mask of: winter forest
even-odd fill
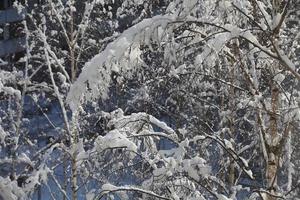
[[[0,0],[0,200],[213,200],[300,200],[300,0]]]

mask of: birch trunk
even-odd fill
[[[267,140],[266,143],[268,156],[266,164],[266,174],[267,188],[269,192],[267,195],[267,200],[273,200],[277,199],[276,194],[277,182],[277,178],[280,160],[282,148],[283,148],[281,142],[283,138],[280,138],[278,130],[278,123],[280,95],[280,91],[276,83],[272,80],[270,84],[271,92],[271,110],[269,113],[270,122],[269,120],[270,127],[269,125],[269,136],[270,140]],[[280,8],[281,0],[272,0],[272,13],[273,23],[276,23],[275,19],[280,12],[281,14]],[[274,29],[274,37],[269,39],[274,40],[274,43],[278,43],[279,37],[279,32],[280,27],[278,26]],[[281,66],[278,64],[278,68]],[[275,32],[278,27],[279,29]],[[282,133],[282,137],[284,137]]]
[[[267,143],[267,149],[268,157],[266,169],[266,173],[267,187],[270,194],[267,199],[272,200],[276,199],[276,195],[277,181],[277,172],[279,167],[280,151],[281,146],[280,148],[278,129],[278,117],[279,95],[279,90],[275,84],[274,82],[271,86],[272,87],[271,92],[272,92],[271,103],[272,110],[269,114],[270,120],[270,125],[269,130],[270,141],[266,141]]]
[[[75,45],[74,18],[74,9],[73,11],[74,5],[74,0],[70,0],[70,28],[69,37],[70,45],[69,43],[70,55],[70,60],[71,76],[71,80],[72,84],[75,81],[77,72],[76,62],[75,53]],[[77,154],[76,147],[77,143],[76,130],[73,129],[71,132],[71,145],[74,150],[73,153],[71,160],[71,170],[72,172],[71,181],[72,199],[75,200],[77,199],[77,164],[76,166],[77,160]],[[75,124],[73,123],[72,125],[74,129]]]

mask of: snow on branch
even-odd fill
[[[99,97],[105,98],[107,96],[107,92],[110,82],[111,78],[110,76],[112,71],[126,71],[123,66],[118,66],[117,63],[124,55],[134,44],[138,45],[141,40],[146,40],[145,36],[147,31],[153,31],[154,28],[161,27],[167,27],[168,22],[172,21],[173,16],[163,16],[159,15],[149,19],[146,19],[125,31],[121,34],[119,38],[114,41],[107,46],[106,49],[94,57],[90,62],[86,63],[79,77],[71,87],[67,97],[67,101],[72,111],[76,112],[77,108],[81,105],[84,95],[86,100],[93,99]]]
[[[110,114],[114,117],[109,121],[108,126],[112,126],[118,129],[123,130],[131,130],[128,132],[132,133],[128,136],[131,137],[153,136],[156,136],[165,138],[176,144],[178,143],[178,139],[176,134],[174,130],[165,123],[166,122],[161,121],[153,116],[143,112],[135,113],[130,114],[132,115],[124,115],[123,111],[121,109],[117,109]],[[153,132],[152,127],[155,127],[161,129],[161,133],[160,131],[154,131]],[[146,125],[147,125],[149,130],[142,127]],[[151,128],[148,126],[148,125],[151,125]]]
[[[129,150],[135,152],[137,152],[137,147],[133,142],[126,138],[126,136],[122,134],[117,130],[112,130],[104,136],[98,136],[96,140],[95,141],[95,150],[101,151],[106,149],[113,148],[125,147]]]
[[[12,181],[8,178],[6,178],[0,177],[0,198],[2,199],[9,200],[13,200],[22,199],[20,198],[25,197],[25,193],[21,190],[18,189],[17,183],[16,181]]]
[[[173,15],[167,15],[163,16],[159,15],[152,18],[146,19],[125,31],[114,41],[107,46],[104,51],[95,56],[90,62],[86,63],[79,77],[71,87],[67,97],[67,101],[72,111],[76,112],[78,108],[83,102],[100,97],[104,99],[106,98],[111,79],[111,72],[114,71],[127,73],[129,69],[132,69],[135,65],[130,63],[133,59],[138,59],[141,54],[139,48],[141,44],[149,42],[154,35],[156,29],[160,29],[164,30],[168,24],[170,25],[174,23],[194,23],[200,25],[207,25],[222,30],[206,43],[206,49],[198,56],[202,62],[206,59],[208,63],[213,63],[217,56],[211,53],[215,52],[216,55],[224,46],[227,42],[235,38],[239,37],[245,40],[265,53],[272,58],[281,60],[294,75],[298,78],[298,74],[296,74],[290,61],[284,57],[272,52],[272,49],[262,45],[251,31],[240,28],[232,24],[219,25],[216,23],[190,18],[188,16],[186,20],[180,20]],[[127,55],[129,59],[125,59]]]
[[[112,193],[124,191],[131,192],[136,192],[152,196],[158,198],[158,199],[171,200],[170,198],[162,196],[151,191],[145,190],[137,187],[131,186],[115,186],[111,184],[107,183],[102,186],[102,191],[99,198],[97,199],[101,199],[101,198],[109,193]]]

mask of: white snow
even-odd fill
[[[272,23],[271,17],[266,10],[267,9],[266,5],[262,2],[260,1],[256,1],[257,5],[258,5],[259,9],[262,13],[264,15],[264,19],[266,19],[267,23],[268,26],[271,27]]]
[[[8,134],[5,132],[1,125],[0,126],[0,144],[4,144],[5,138]],[[1,119],[0,121],[1,123]]]
[[[96,45],[96,40],[90,38],[89,40],[88,38],[88,43],[92,45]]]
[[[71,87],[67,97],[67,102],[74,113],[78,110],[77,109],[82,102],[84,95],[86,100],[90,100],[99,97],[106,98],[109,85],[111,79],[110,75],[112,70],[111,71],[110,63],[113,61],[118,61],[136,40],[141,40],[141,35],[148,31],[149,27],[165,27],[168,22],[172,21],[173,17],[171,16],[159,16],[154,17],[150,19],[146,19],[132,27],[123,32],[120,37],[108,45],[105,50],[100,53],[93,58],[90,62],[86,63],[81,73],[78,78],[75,82]],[[121,65],[119,67],[123,68]],[[104,69],[104,65],[106,66]]]
[[[105,183],[107,184],[103,184],[101,188],[102,188],[103,191],[113,191],[117,189],[118,187],[115,186],[109,183]]]
[[[229,198],[222,194],[217,194],[217,196],[218,200],[231,200],[233,199]]]
[[[104,193],[108,191],[115,191],[117,190],[121,192],[122,191],[133,191],[140,192],[140,193],[149,195],[155,197],[159,197],[161,199],[170,199],[165,197],[164,197],[157,194],[151,191],[145,190],[147,189],[142,189],[135,186],[129,185],[131,186],[124,185],[126,186],[115,186],[111,184],[107,183],[102,186],[102,189]]]
[[[248,168],[249,167],[248,162],[247,160],[240,156],[239,158],[241,159],[245,167]]]
[[[9,177],[5,178],[4,178],[0,176],[0,197],[5,200],[21,200],[26,199],[25,193],[23,191],[17,184],[17,181],[11,181]]]
[[[95,193],[95,189],[93,189],[87,193],[86,193],[85,197],[86,195],[86,200],[94,200],[96,195]]]
[[[238,37],[241,31],[240,28],[237,27],[237,26],[230,24],[225,24],[224,28],[225,28],[230,31],[231,35],[231,38]]]
[[[98,136],[95,141],[95,150],[101,151],[106,149],[109,148],[115,148],[124,147],[131,151],[136,152],[137,150],[137,146],[124,135],[122,134],[117,130],[112,130],[104,136]]]
[[[76,159],[79,164],[83,161],[81,160],[83,160],[88,158],[88,154],[84,149],[83,139],[81,137],[78,142],[79,143],[74,144],[71,150],[70,154],[72,155],[76,154]]]
[[[254,179],[252,171],[250,169],[248,170],[245,169],[245,173],[252,179]]]
[[[282,16],[282,14],[281,13],[277,13],[273,18],[272,29],[275,29],[279,24],[280,20]]]
[[[275,81],[280,84],[281,84],[281,82],[285,79],[285,75],[281,73],[277,74],[274,78],[274,82]]]
[[[206,162],[203,158],[196,156],[191,159],[187,159],[183,160],[183,170],[187,172],[189,176],[198,181],[200,179],[200,175],[204,176],[208,176],[211,172],[211,168],[207,165],[206,166]]]
[[[226,147],[227,148],[233,150],[234,150],[233,145],[234,144],[230,143],[232,142],[226,139],[224,139],[224,143]]]
[[[153,124],[167,132],[169,134],[175,134],[175,131],[171,128],[169,126],[168,127],[166,123],[159,120],[151,115],[149,115],[149,121]]]
[[[21,92],[19,90],[15,89],[12,87],[7,87],[3,86],[3,85],[0,81],[0,92],[3,92],[7,95],[14,96],[18,98],[19,99],[21,99]]]
[[[282,52],[279,51],[280,57],[285,64],[286,64],[289,69],[294,71],[296,69],[295,64],[286,56],[288,55],[286,55]]]
[[[213,39],[209,40],[206,44],[206,47],[203,52],[196,56],[195,63],[197,65],[200,67],[203,63],[207,63],[210,65],[211,65],[216,62],[216,61],[218,58],[218,54],[224,47],[225,49],[225,45],[236,33],[234,29],[232,34],[230,31],[231,30],[227,30],[230,32],[222,32],[218,34],[215,35]],[[230,25],[226,25],[230,28]]]
[[[202,135],[198,135],[194,137],[191,141],[197,142],[199,140],[203,140],[207,137]]]
[[[253,34],[250,30],[246,30],[246,31],[240,33],[240,36],[245,39],[249,41],[253,45],[261,50],[265,53],[272,56],[273,57],[277,57],[276,54],[271,51],[271,50],[264,46],[259,43],[255,35],[253,35]]]

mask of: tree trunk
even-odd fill
[[[71,185],[72,192],[72,199],[75,200],[77,199],[77,168],[76,161],[77,159],[76,152],[75,150],[72,158],[72,178],[71,180],[72,184],[71,182],[72,186]]]
[[[231,86],[229,92],[230,93],[229,98],[229,104],[231,112],[230,116],[229,117],[229,122],[230,138],[234,138],[234,134],[235,130],[234,125],[235,117],[234,113],[235,113],[235,92],[234,87]],[[235,184],[235,178],[236,180],[235,173],[235,161],[230,157],[229,173],[228,175],[229,185],[231,189]],[[230,70],[230,83],[235,84],[235,69],[233,61]],[[233,149],[235,152],[235,144],[232,144],[234,149]],[[238,43],[238,41],[235,42]]]
[[[270,193],[271,194],[267,195],[267,200],[274,200],[278,198],[274,197],[275,195],[276,197],[277,179],[277,172],[279,167],[279,163],[281,148],[282,148],[280,142],[278,131],[278,118],[279,96],[279,90],[275,82],[274,84],[272,80],[271,87],[271,107],[272,109],[270,113],[269,112],[270,122],[269,132],[270,140],[266,141],[267,145],[268,159],[266,165],[267,163],[266,169],[266,173],[267,189]]]
[[[75,53],[74,24],[74,15],[73,10],[74,4],[74,0],[71,0],[70,3],[70,37],[69,35],[70,41],[70,45],[69,43],[70,49],[70,54],[71,74],[71,82],[73,83],[75,81],[77,72]],[[77,152],[78,151],[74,150],[71,160],[72,175],[71,180],[72,199],[75,200],[77,199],[77,164],[76,166],[77,160]],[[77,141],[77,135],[75,130],[72,130],[71,133],[71,144],[73,149],[76,149]]]
[[[75,2],[71,1],[70,16],[70,34],[69,39],[70,37],[70,45],[69,43],[70,51],[70,56],[71,74],[71,82],[73,83],[75,81],[77,72],[76,62],[75,53],[75,49],[74,32],[74,16],[73,9],[74,3]]]

